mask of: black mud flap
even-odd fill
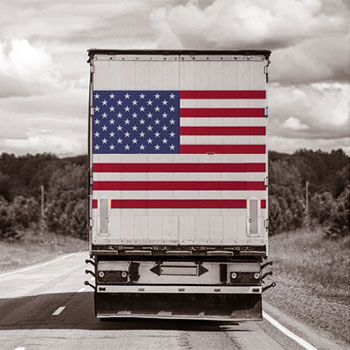
[[[152,318],[217,320],[236,321],[262,320],[262,301],[261,294],[185,294],[139,293],[95,293],[95,306],[96,316],[99,318],[129,317]]]

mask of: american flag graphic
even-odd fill
[[[94,181],[93,186],[94,194],[105,194],[112,190],[115,198],[111,198],[111,208],[247,208],[248,191],[265,191],[264,175],[266,170],[265,157],[266,152],[265,139],[266,134],[264,101],[267,94],[262,90],[238,90],[212,91],[132,90],[118,91],[93,91],[93,136],[92,141]],[[98,204],[96,198],[92,203],[92,208],[97,208]],[[261,206],[265,207],[265,200],[261,200]]]

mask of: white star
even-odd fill
[[[102,104],[105,105],[107,105],[107,101],[105,100],[103,100]]]
[[[111,125],[114,125],[115,121],[114,119],[110,119],[110,121],[109,121]]]
[[[130,95],[128,93],[124,95],[125,99],[129,99]]]
[[[118,125],[117,129],[118,131],[122,131],[123,127],[120,125]]]
[[[102,128],[103,131],[107,131],[108,128],[105,124]]]
[[[167,131],[168,128],[165,124],[162,128],[163,131]]]
[[[122,139],[120,138],[118,138],[117,141],[118,144],[121,144],[122,143]]]
[[[173,144],[171,145],[170,146],[170,150],[175,150],[175,146]]]
[[[150,137],[147,141],[148,144],[152,144],[153,141]]]
[[[152,105],[153,102],[150,100],[148,100],[147,103],[148,105]]]
[[[173,132],[171,132],[170,135],[170,137],[175,137],[175,133]]]
[[[97,111],[98,113],[100,109],[97,105],[95,108],[96,113]]]
[[[155,109],[155,111],[159,112],[160,109],[159,106],[156,106]]]
[[[119,99],[117,102],[118,105],[122,105],[123,102]]]
[[[147,114],[148,118],[152,118],[152,113],[149,113]]]
[[[103,144],[106,144],[108,140],[105,138],[102,140]]]
[[[160,135],[159,131],[158,133],[157,131],[155,134],[155,137],[159,137]]]
[[[163,118],[167,118],[167,113],[164,113],[162,114]]]
[[[143,112],[145,109],[144,105],[143,107],[142,105],[140,108],[140,112],[141,110]]]
[[[98,100],[100,96],[97,92],[95,95],[96,100],[97,98]]]
[[[152,131],[153,129],[153,128],[150,124],[147,128],[148,131]]]
[[[132,140],[133,144],[137,144],[138,140],[135,138]]]
[[[155,94],[155,98],[158,99],[160,98],[160,96],[157,92],[157,94]]]
[[[146,124],[145,123],[145,122],[142,118],[140,121],[141,126],[142,125]]]
[[[158,125],[160,122],[157,118],[155,121],[155,125]]]
[[[111,136],[109,137],[114,137],[115,135],[116,134],[112,131],[112,133],[111,131],[109,135]]]
[[[115,95],[112,93],[109,95],[110,99],[114,99]]]
[[[167,144],[168,140],[165,138],[162,140],[163,144]]]
[[[130,148],[130,146],[129,145],[125,145],[124,149],[125,147],[125,150],[129,150]]]
[[[127,106],[123,109],[127,112],[130,111],[130,107]]]
[[[137,118],[137,114],[135,113],[133,113],[132,116],[133,118]]]
[[[114,150],[115,148],[115,146],[113,144],[109,146],[110,150]]]
[[[128,133],[127,131],[124,135],[126,136],[124,137],[129,137],[130,135],[129,131]]]
[[[137,101],[135,100],[133,100],[132,103],[133,105],[137,105]]]
[[[165,100],[163,100],[162,103],[163,105],[167,105],[169,103]]]
[[[138,146],[140,147],[140,150],[144,150],[145,148],[145,146],[143,145]]]
[[[155,150],[159,150],[160,148],[160,146],[159,145],[155,145]]]
[[[95,150],[99,150],[100,148],[100,146],[99,145],[95,145]]]
[[[173,99],[175,98],[175,94],[171,93],[173,94],[170,94],[170,98]]]
[[[99,137],[100,135],[100,133],[99,132],[95,132],[94,136],[95,134],[95,137]]]
[[[144,134],[146,133],[142,132],[138,134],[141,136],[139,137],[144,137],[146,135]]]
[[[132,128],[133,131],[137,131],[138,127],[134,125]]]
[[[112,113],[115,109],[112,105],[109,109]]]
[[[171,106],[170,109],[171,112],[174,112],[175,111],[175,107],[173,106]]]
[[[100,120],[98,119],[96,119],[95,122],[96,125],[99,125],[100,124]]]
[[[145,95],[142,93],[139,95],[141,99],[144,99]]]
[[[103,113],[102,116],[103,118],[107,118],[107,114],[105,113]]]
[[[126,125],[129,125],[130,124],[130,120],[128,119],[126,119],[125,122]]]
[[[171,119],[170,122],[170,124],[173,124],[171,125],[175,124],[175,120]]]

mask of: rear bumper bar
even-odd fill
[[[141,294],[145,293],[148,294],[262,294],[262,286],[192,286],[184,285],[180,286],[168,285],[98,285],[97,289],[97,293],[137,293]]]

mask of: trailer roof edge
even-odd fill
[[[255,55],[260,56],[262,55],[268,60],[271,54],[271,50],[242,49],[234,50],[203,50],[181,49],[176,50],[170,49],[169,50],[163,49],[164,50],[156,49],[132,49],[128,50],[124,49],[99,49],[94,48],[88,49],[88,53],[90,60],[95,54],[118,55],[245,55],[250,56]]]

